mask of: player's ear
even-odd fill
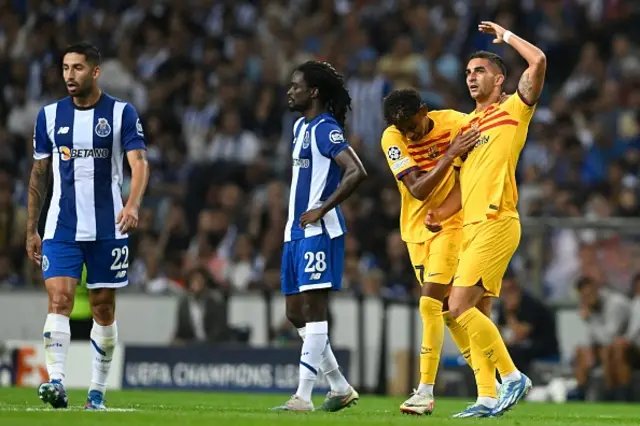
[[[495,78],[495,84],[498,86],[502,86],[505,80],[505,76],[502,74],[497,74]]]
[[[101,70],[100,66],[95,66],[93,70],[93,78],[95,79],[99,78],[101,74]]]
[[[427,108],[426,104],[421,104],[420,108],[419,109],[419,115],[422,116],[427,116],[428,112],[428,106]]]
[[[319,92],[318,88],[312,88],[311,91],[311,98],[314,99],[318,98]]]

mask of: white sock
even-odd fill
[[[479,396],[477,399],[476,403],[492,409],[496,407],[497,403],[497,399],[495,398],[483,396]]]
[[[433,395],[434,385],[432,384],[428,384],[420,383],[416,393],[418,393],[422,395]]]
[[[117,340],[117,323],[115,322],[108,326],[101,326],[94,321],[90,334],[91,346],[93,350],[92,373],[91,384],[88,390],[96,390],[100,392],[104,395],[106,391],[108,376]]]
[[[46,318],[43,331],[46,365],[50,380],[58,380],[63,382],[65,377],[65,365],[71,336],[70,332],[69,317],[58,314],[49,313]]]
[[[521,379],[521,373],[517,370],[513,372],[508,374],[503,377],[501,377],[503,385],[506,382],[512,381],[516,381]]]
[[[307,323],[306,328],[306,335],[303,342],[300,361],[299,372],[299,385],[295,395],[306,401],[311,401],[311,397],[313,389],[322,360],[322,355],[327,341],[328,327],[328,323],[324,321],[320,322]]]
[[[327,343],[325,348],[320,366],[319,372],[322,371],[326,376],[332,391],[341,395],[347,392],[351,386],[350,385],[340,370],[337,360],[331,348],[329,340],[327,338]],[[306,334],[306,327],[297,328],[298,333],[304,342]]]
[[[327,339],[320,366],[321,371],[325,374],[330,385],[332,391],[340,395],[346,394],[350,390],[350,385],[340,370],[337,360],[331,348],[329,340]]]

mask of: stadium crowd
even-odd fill
[[[61,77],[59,52],[71,41],[87,40],[99,47],[103,54],[101,86],[107,93],[133,103],[143,118],[152,172],[138,231],[132,237],[129,290],[156,293],[183,291],[186,275],[196,267],[206,268],[216,286],[237,292],[279,289],[280,250],[287,213],[291,131],[295,116],[286,109],[285,96],[292,67],[311,58],[330,61],[344,74],[354,102],[347,124],[348,138],[365,163],[371,177],[343,207],[349,228],[344,287],[369,295],[401,296],[415,292],[414,273],[397,229],[400,202],[394,180],[381,153],[379,137],[385,126],[381,109],[382,99],[392,88],[418,87],[430,109],[473,109],[463,80],[466,55],[483,48],[504,55],[510,71],[504,91],[513,93],[524,64],[515,52],[476,32],[480,20],[492,19],[541,47],[547,53],[549,73],[519,166],[520,208],[523,217],[637,217],[640,212],[640,51],[633,41],[640,39],[640,6],[633,0],[575,0],[190,0],[92,0],[0,0],[0,287],[9,289],[40,286],[41,273],[24,258],[25,207],[34,120],[42,105],[67,95]],[[612,234],[558,230],[548,236],[543,279],[548,299],[562,300],[575,294],[573,283],[583,275],[630,293],[633,276],[640,271],[637,242]],[[531,265],[526,235],[515,266],[526,271]]]

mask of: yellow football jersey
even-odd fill
[[[394,126],[388,127],[383,133],[381,145],[389,166],[396,179],[401,196],[400,231],[404,242],[418,243],[426,241],[434,235],[425,228],[424,222],[427,212],[430,208],[436,208],[441,205],[455,184],[454,168],[450,169],[447,175],[434,190],[429,198],[424,201],[415,199],[401,181],[402,177],[414,170],[429,171],[435,167],[438,161],[446,152],[452,139],[455,135],[454,128],[459,127],[461,119],[466,115],[453,110],[429,111],[428,116],[434,122],[434,126],[430,132],[419,141],[414,142],[407,138]],[[443,222],[443,228],[459,228],[462,224],[462,215],[458,214]]]
[[[460,166],[460,180],[462,197],[463,219],[465,225],[501,216],[519,217],[516,207],[518,199],[515,172],[519,156],[524,146],[528,131],[528,127],[536,107],[530,106],[522,100],[519,94],[515,93],[502,104],[494,104],[481,112],[473,112],[462,119],[459,125],[465,132],[474,124],[478,126],[481,133],[480,139],[465,160],[457,159],[456,166]]]

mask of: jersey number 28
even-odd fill
[[[304,258],[307,263],[306,264],[304,272],[306,273],[323,272],[327,269],[326,256],[324,251],[320,251],[315,253],[311,252],[307,252],[304,254]]]
[[[111,253],[113,258],[113,260],[110,270],[120,270],[128,268],[128,257],[129,253],[128,246],[124,246],[120,248],[114,248]]]

